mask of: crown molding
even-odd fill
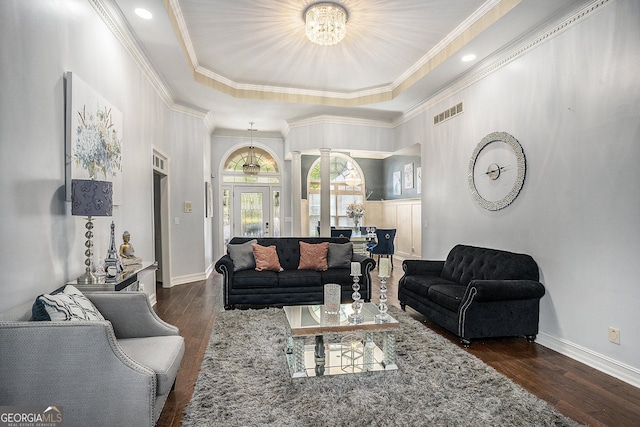
[[[594,0],[576,12],[560,19],[535,35],[515,44],[476,67],[436,94],[422,101],[409,109],[393,122],[394,128],[426,112],[437,104],[455,95],[502,68],[542,44],[552,39],[578,23],[585,18],[589,17],[599,8],[612,0]]]
[[[112,33],[129,54],[134,61],[138,66],[155,91],[167,107],[174,111],[200,118],[205,118],[207,111],[188,105],[177,103],[169,87],[161,75],[153,65],[142,45],[132,30],[119,8],[110,0],[89,0],[89,2]],[[212,129],[212,125],[204,123],[210,129]],[[212,122],[211,117],[208,121]]]
[[[329,124],[346,125],[362,126],[384,128],[392,128],[394,127],[393,123],[379,120],[356,118],[347,117],[341,116],[321,115],[288,122],[289,129],[320,124],[325,125]]]

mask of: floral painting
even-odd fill
[[[70,200],[70,179],[92,179],[113,182],[113,202],[117,205],[122,203],[122,132],[123,125],[122,114],[84,82],[71,72],[66,72],[66,109],[67,199]]]

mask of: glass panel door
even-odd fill
[[[270,214],[270,191],[268,187],[234,187],[234,228],[234,236],[249,237],[263,237],[270,236],[269,228]]]

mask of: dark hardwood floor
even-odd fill
[[[540,345],[527,343],[525,338],[479,340],[466,350],[529,391],[553,405],[563,414],[585,425],[619,427],[640,425],[640,389],[607,375]],[[222,309],[221,276],[215,273],[208,279],[167,289],[157,288],[156,311],[161,318],[179,328],[186,341],[186,352],[177,378],[175,390],[169,396],[157,425],[158,427],[181,426],[182,413],[191,397],[200,366],[216,316]],[[397,283],[403,273],[398,261],[387,284],[389,304],[399,307],[397,296]],[[407,307],[408,313],[427,327],[444,336],[459,345],[455,336],[431,323],[418,313]],[[374,277],[373,302],[378,300],[379,279]],[[216,425],[213,419],[211,426]]]

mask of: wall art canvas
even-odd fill
[[[412,189],[414,186],[414,167],[413,163],[409,163],[404,165],[404,188],[407,189]]]
[[[416,186],[417,194],[421,194],[422,179],[421,175],[422,169],[421,167],[417,167],[416,170]]]
[[[401,171],[394,171],[393,174],[393,195],[401,195],[402,191],[402,178]]]
[[[92,179],[104,181],[111,181],[113,185],[113,205],[122,205],[122,150],[123,120],[122,113],[78,77],[71,72],[65,72],[66,96],[65,114],[66,174],[66,200],[71,201],[71,179]]]

